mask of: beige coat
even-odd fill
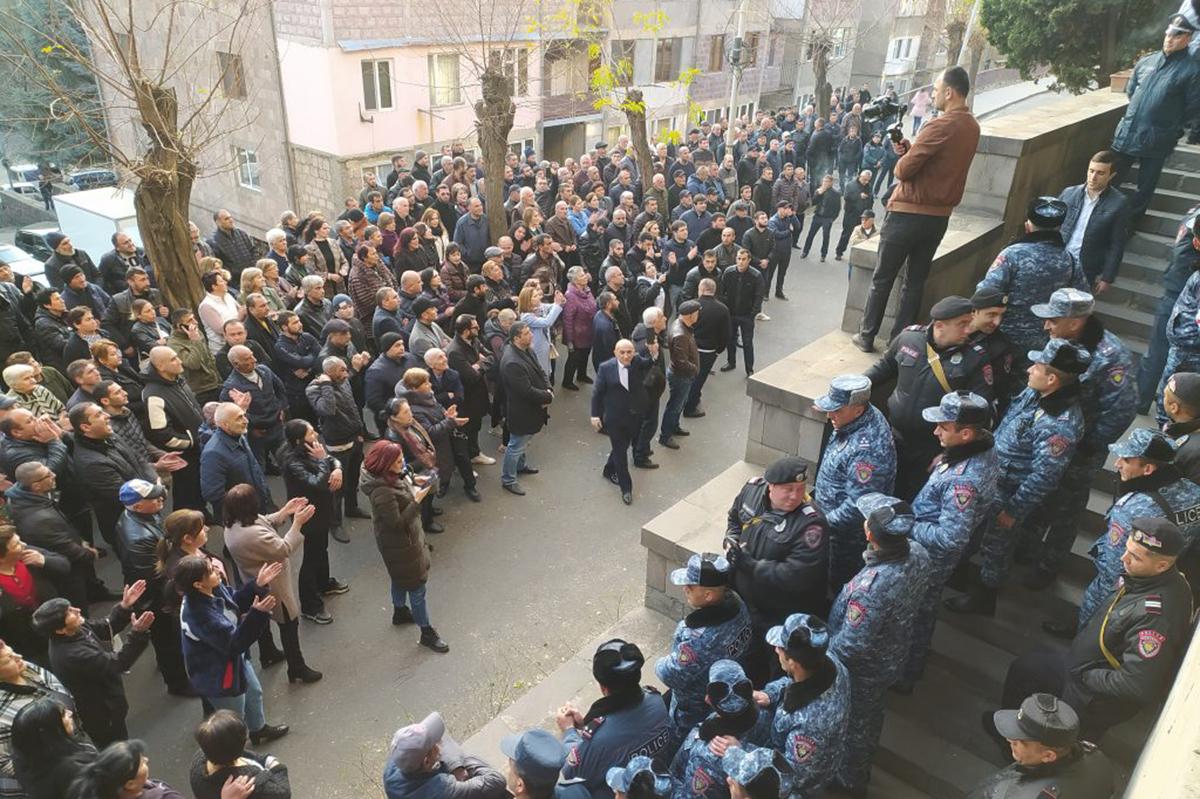
[[[226,528],[223,539],[245,581],[255,577],[264,564],[279,561],[283,561],[283,570],[270,585],[270,593],[278,599],[272,615],[276,622],[282,623],[300,617],[300,606],[298,596],[298,580],[299,564],[293,565],[292,560],[297,559],[302,551],[304,537],[298,528],[290,527],[282,537],[266,515],[259,515],[254,524],[246,527],[236,523]]]

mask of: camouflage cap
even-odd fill
[[[735,746],[728,749],[721,762],[722,769],[735,782],[744,787],[762,779],[771,780],[777,787],[779,797],[788,797],[792,792],[793,772],[785,757],[778,751],[764,747],[748,751],[740,747]],[[761,795],[756,790],[755,795]]]
[[[1031,307],[1032,314],[1042,319],[1067,318],[1083,318],[1091,315],[1095,308],[1095,302],[1092,294],[1078,289],[1068,287],[1059,289],[1053,292],[1046,303],[1036,304]]]

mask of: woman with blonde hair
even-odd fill
[[[544,293],[540,285],[526,285],[519,293],[517,310],[521,321],[526,323],[533,332],[533,341],[531,348],[538,363],[542,368],[551,384],[555,381],[555,366],[557,354],[554,350],[552,338],[552,330],[562,312],[566,297],[560,292],[555,292],[553,303],[543,302]]]
[[[427,228],[423,236],[422,241],[432,262],[438,266],[446,260],[446,250],[451,241],[450,234],[441,223],[441,218],[436,208],[431,207],[424,211],[420,220]]]

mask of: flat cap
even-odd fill
[[[1032,363],[1041,363],[1069,374],[1080,375],[1086,371],[1091,361],[1091,355],[1087,350],[1063,339],[1054,338],[1049,341],[1042,351],[1028,351],[1027,356]]]
[[[1018,710],[998,710],[993,715],[993,721],[998,732],[1008,740],[1035,741],[1049,747],[1064,748],[1074,744],[1078,737],[1079,721],[1077,714],[1069,704],[1049,693],[1037,693],[1025,699]]]
[[[939,321],[954,319],[972,313],[974,306],[967,298],[956,295],[951,295],[940,300],[934,304],[930,311],[930,320]]]
[[[764,471],[764,479],[771,484],[782,484],[806,481],[809,464],[807,460],[798,456],[784,456],[773,463]]]
[[[42,603],[34,612],[31,619],[31,625],[35,631],[42,635],[49,635],[64,627],[67,613],[70,607],[70,602],[64,598],[52,598]]]
[[[1091,315],[1095,308],[1095,301],[1093,295],[1085,291],[1070,287],[1058,289],[1051,294],[1048,302],[1031,306],[1031,310],[1034,315],[1044,319],[1067,318],[1083,318]]]
[[[343,319],[335,317],[329,320],[322,329],[322,334],[325,336],[335,333],[350,333],[352,329],[348,322]]]
[[[1141,458],[1161,463],[1169,463],[1173,461],[1176,455],[1175,445],[1161,432],[1148,428],[1137,428],[1131,432],[1127,438],[1109,445],[1109,450],[1118,457],[1127,458]]]
[[[1180,529],[1173,523],[1164,518],[1158,517],[1140,517],[1133,520],[1131,537],[1133,541],[1160,555],[1171,557],[1179,555],[1183,551],[1186,542]]]
[[[682,316],[701,311],[702,307],[698,301],[694,300],[688,300],[682,303],[681,303],[678,309],[678,314]]]

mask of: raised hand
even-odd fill
[[[155,619],[155,613],[147,611],[131,619],[131,628],[136,632],[144,632],[150,629]]]
[[[133,607],[142,596],[146,589],[146,582],[143,578],[131,584],[124,587],[122,597],[120,604],[123,608],[129,609]]]
[[[265,596],[256,598],[252,603],[252,608],[265,613],[270,613],[276,607],[277,601],[276,597],[272,595]]]
[[[255,581],[258,586],[266,587],[282,572],[283,566],[282,561],[264,564],[256,576]]]

